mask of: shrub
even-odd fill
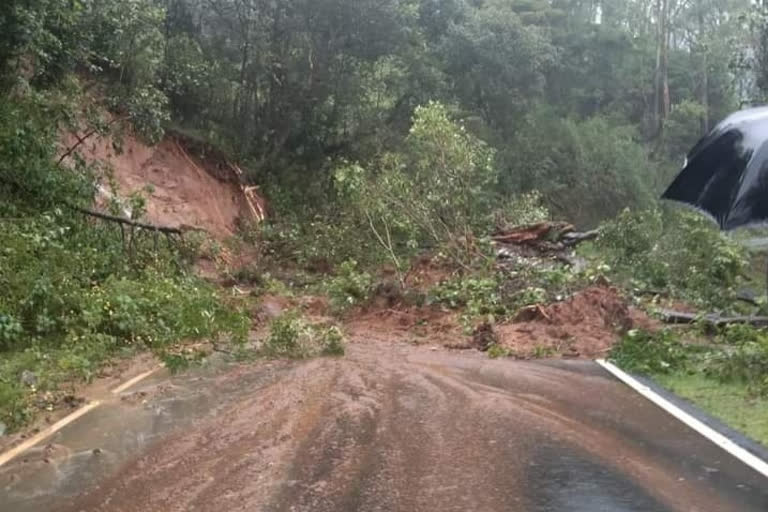
[[[344,339],[343,334],[339,328],[335,326],[330,326],[320,331],[321,339],[321,354],[325,356],[341,356],[345,354]]]
[[[645,374],[663,374],[678,370],[684,369],[690,360],[690,352],[681,342],[673,331],[665,330],[654,333],[638,330],[633,330],[628,332],[612,350],[610,356],[613,361],[622,368],[628,371],[634,371]]]
[[[364,264],[376,264],[384,259],[370,239],[364,235],[369,227],[359,223],[359,219],[348,210],[309,213],[305,216],[291,212],[261,224],[249,234],[249,239],[259,247],[266,258],[283,265],[287,262],[294,263],[308,270],[323,273],[349,259],[353,259]]]
[[[536,190],[542,193],[548,207],[556,215],[581,226],[593,226],[605,218],[616,214],[627,206],[642,207],[651,203],[651,180],[655,170],[633,127],[615,124],[603,116],[582,120],[564,119],[554,111],[541,108],[530,113],[517,131],[518,135],[499,157],[502,189],[514,193]]]
[[[492,207],[497,174],[494,168],[494,151],[480,140],[467,132],[463,126],[451,120],[445,107],[437,102],[416,109],[412,127],[401,152],[382,154],[366,166],[345,162],[337,168],[334,174],[337,191],[357,211],[362,223],[368,226],[373,238],[400,271],[402,280],[403,259],[415,248],[437,248],[457,264],[468,267],[477,255],[474,234],[478,228],[485,228]]]
[[[431,302],[443,304],[453,309],[463,309],[466,316],[470,318],[475,318],[481,316],[493,316],[500,319],[507,315],[508,310],[503,301],[499,282],[494,275],[490,277],[469,277],[446,281],[431,290],[430,295]]]
[[[715,339],[718,343],[716,347],[702,357],[701,368],[707,375],[725,382],[740,382],[746,384],[757,393],[763,394],[768,393],[768,332],[746,325],[730,325],[721,330]]]
[[[348,260],[341,265],[338,271],[338,275],[332,278],[327,285],[327,292],[331,302],[331,306],[337,311],[342,311],[348,308],[365,303],[370,297],[373,285],[372,277],[369,273],[358,270],[357,262],[353,260]]]
[[[271,322],[268,335],[264,342],[263,349],[265,354],[272,357],[301,359],[318,355],[337,356],[344,354],[344,337],[338,327],[309,324],[297,311],[289,311],[276,318]]]
[[[658,210],[631,211],[626,209],[615,219],[604,224],[597,245],[601,257],[623,277],[639,289],[669,290],[686,299],[703,306],[727,307],[732,305],[735,288],[745,274],[748,261],[746,250],[733,240],[720,232],[710,221],[700,214],[694,212],[674,210],[663,213]]]
[[[283,314],[276,318],[270,323],[269,334],[264,344],[264,349],[267,354],[274,357],[279,357],[302,358],[308,356],[307,338],[307,327],[301,317],[297,313],[292,311]]]
[[[0,388],[0,420],[12,428],[18,427],[34,410],[29,403],[31,390],[18,386],[19,373],[26,370],[37,374],[40,380],[38,391],[53,390],[58,382],[74,378],[91,379],[109,357],[138,350],[151,350],[163,357],[176,354],[175,346],[186,339],[243,342],[249,330],[250,321],[210,285],[188,274],[175,254],[163,247],[155,251],[151,237],[137,237],[132,254],[125,253],[118,229],[106,224],[94,224],[59,209],[39,214],[29,215],[0,224],[0,267],[10,271],[0,273],[0,284],[5,292],[0,297]]]
[[[550,220],[551,215],[548,209],[544,204],[544,200],[541,194],[537,191],[534,191],[517,195],[503,201],[501,207],[494,211],[494,222],[497,228],[502,229],[507,229],[534,224]]]

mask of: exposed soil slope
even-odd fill
[[[166,226],[201,229],[220,239],[233,235],[239,222],[263,216],[265,202],[252,190],[241,186],[237,168],[223,158],[210,153],[205,157],[198,144],[176,135],[168,135],[157,145],[152,148],[131,135],[125,135],[118,146],[112,137],[92,137],[77,149],[87,162],[97,162],[107,164],[112,170],[122,198],[136,192],[147,192],[147,218],[150,222]],[[71,146],[77,141],[73,136],[65,137],[65,145]],[[102,194],[109,195],[105,186]]]
[[[629,306],[616,289],[596,286],[582,291],[565,301],[542,307],[537,306],[524,310],[519,314],[516,322],[501,326],[497,329],[500,342],[520,357],[563,355],[569,357],[582,357],[587,358],[604,357],[610,350],[621,334],[633,328],[653,328],[652,320],[643,313]]]

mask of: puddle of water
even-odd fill
[[[270,366],[265,366],[265,372],[244,372],[241,379],[219,381],[217,368],[202,369],[180,377],[154,376],[125,393],[130,399],[125,401],[118,398],[92,411],[39,445],[0,468],[0,510],[19,512],[37,512],[51,509],[58,500],[75,496],[113,474],[127,461],[146,450],[147,446],[173,431],[182,428],[213,414],[244,395],[257,389],[275,373]],[[146,398],[142,398],[141,392],[146,393]]]
[[[615,471],[591,460],[586,456],[574,452],[572,447],[545,446],[539,449],[527,470],[528,480],[528,490],[526,494],[534,508],[530,511],[552,512],[559,511],[580,512],[672,512],[643,489]]]

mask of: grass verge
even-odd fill
[[[688,374],[676,373],[667,375],[657,375],[653,378],[661,385],[679,396],[688,400],[726,424],[742,432],[752,439],[768,447],[768,398],[753,395],[745,384],[739,383],[723,383],[700,374]]]

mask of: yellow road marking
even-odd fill
[[[20,444],[0,456],[0,466],[2,466],[28,449],[32,447],[92,410],[101,405],[101,401],[96,400],[84,406]]]
[[[85,405],[76,411],[67,416],[15,447],[0,455],[0,466],[2,466],[24,452],[57,432],[68,425],[102,404],[101,400],[95,400]],[[111,391],[114,394],[119,394],[157,371],[159,367],[152,370],[145,372],[130,379]]]
[[[154,368],[131,379],[111,391],[114,394],[118,394],[124,391],[132,386],[137,383],[155,373],[159,368]]]

